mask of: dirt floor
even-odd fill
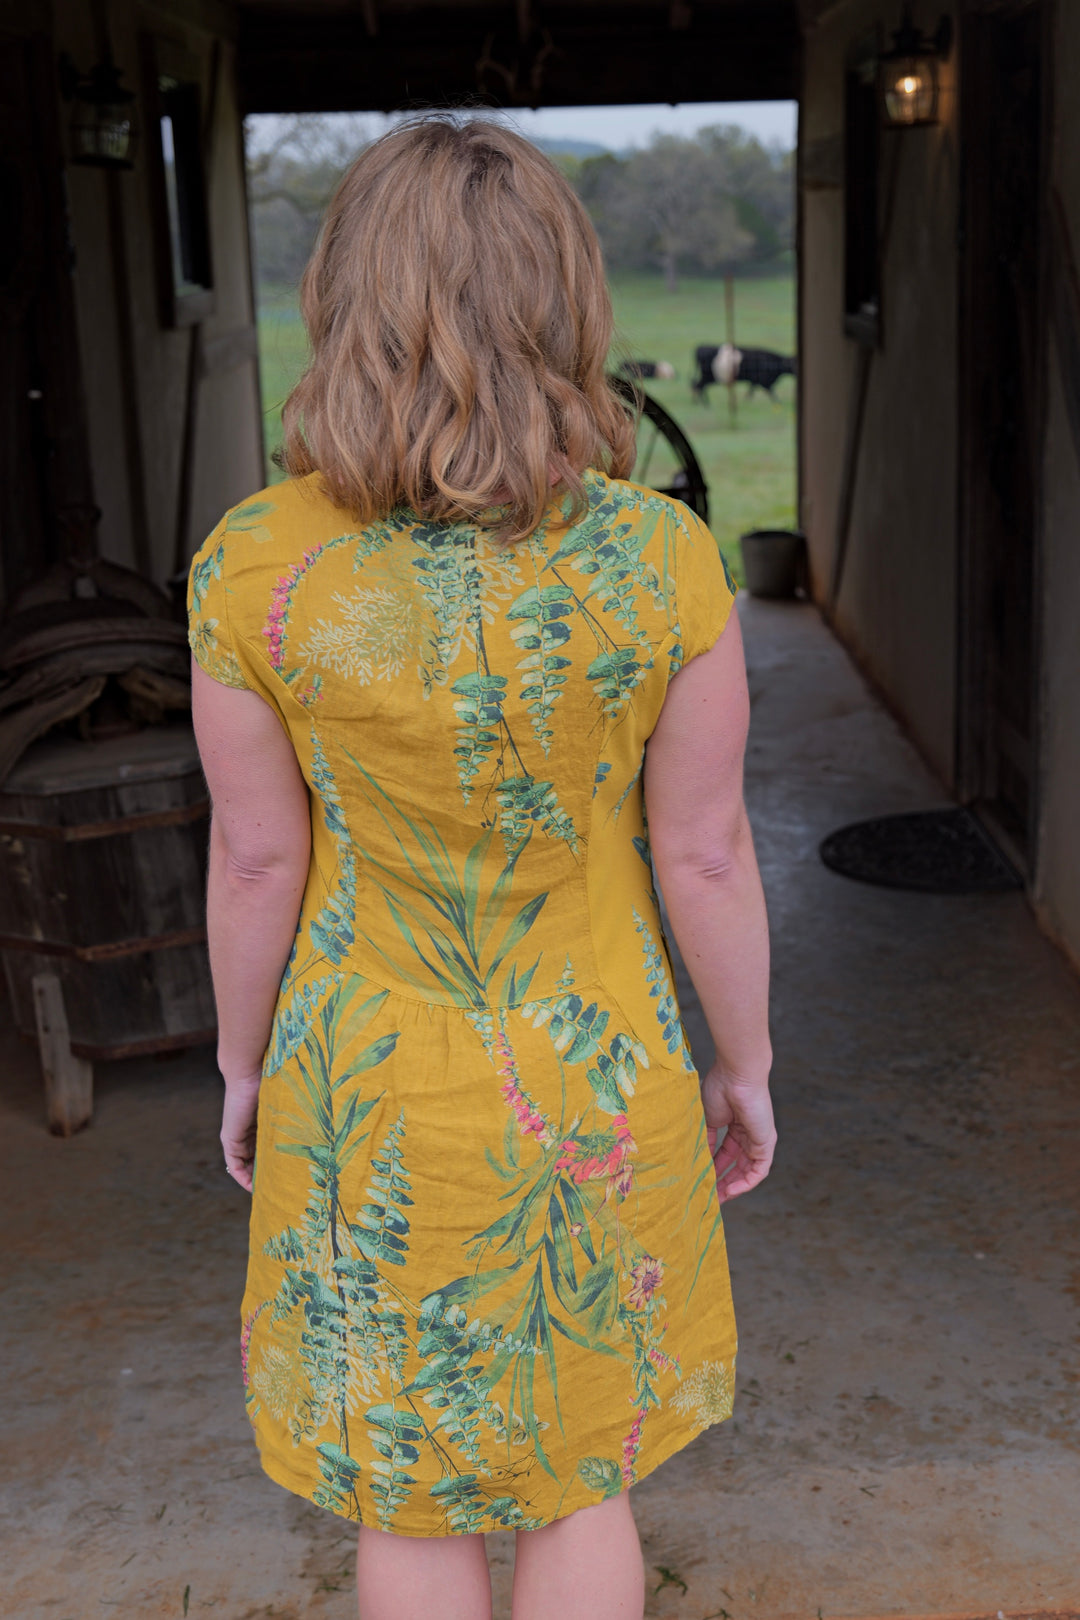
[[[731,1209],[727,1224],[742,1342],[736,1416],[664,1466],[634,1493],[650,1577],[649,1615],[669,1620],[778,1620],[782,1616],[986,1615],[1080,1611],[1080,1426],[1077,1411],[1080,1280],[1080,985],[1015,895],[942,899],[863,887],[826,872],[815,853],[823,834],[857,817],[942,803],[942,794],[807,606],[744,603],[755,702],[749,793],[775,930],[776,1085],[782,1146],[771,1182]],[[205,1615],[216,1620],[342,1620],[353,1615],[350,1527],[289,1496],[261,1475],[242,1411],[236,1343],[245,1246],[245,1198],[223,1173],[215,1141],[218,1087],[207,1051],[101,1069],[92,1129],[66,1143],[44,1133],[34,1054],[6,1033],[0,1040],[4,1412],[1,1451],[5,1548],[0,1587],[2,1620]],[[507,1620],[511,1545],[491,1538],[499,1618]]]

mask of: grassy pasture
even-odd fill
[[[791,526],[795,520],[795,386],[793,378],[782,378],[773,401],[760,392],[748,398],[745,386],[739,386],[737,428],[730,429],[726,390],[715,386],[704,405],[692,400],[689,387],[692,350],[700,343],[720,343],[724,337],[724,285],[718,280],[686,279],[676,294],[667,293],[659,276],[622,274],[611,280],[620,353],[634,358],[671,361],[678,373],[674,382],[650,381],[645,386],[668,409],[691,440],[710,487],[711,528],[738,573],[737,537],[752,526]],[[306,345],[293,290],[264,288],[260,289],[259,338],[266,443],[269,454],[281,440],[280,406],[306,359]],[[795,342],[794,277],[788,274],[736,281],[736,341],[793,354]]]

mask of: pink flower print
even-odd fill
[[[255,1322],[265,1308],[265,1302],[244,1320],[240,1343],[240,1352],[242,1379],[244,1388],[248,1388],[248,1366],[250,1342]]]
[[[298,564],[290,564],[284,573],[278,577],[271,594],[266,623],[262,633],[266,639],[269,660],[275,671],[281,672],[284,660],[284,640],[292,593],[300,578],[314,563],[322,548],[321,544],[304,551],[302,562]]]
[[[661,1260],[646,1256],[635,1264],[630,1273],[631,1285],[628,1294],[628,1301],[634,1307],[639,1309],[647,1305],[662,1285],[663,1275],[663,1265]]]
[[[588,1137],[582,1140],[571,1138],[561,1143],[556,1168],[567,1173],[572,1181],[579,1186],[590,1180],[606,1179],[605,1202],[613,1190],[620,1200],[626,1197],[632,1187],[633,1171],[628,1161],[636,1146],[624,1114],[613,1117],[611,1133]]]
[[[635,1463],[640,1444],[641,1434],[646,1413],[645,1408],[641,1408],[637,1413],[633,1424],[623,1443],[621,1472],[623,1484],[627,1486],[633,1485],[635,1478]]]
[[[297,701],[303,706],[308,707],[321,700],[323,695],[322,688],[322,676],[317,674],[310,685],[296,692]]]
[[[501,1095],[516,1117],[522,1136],[533,1136],[541,1146],[547,1147],[553,1139],[553,1132],[541,1112],[521,1088],[515,1061],[504,1030],[500,1030],[496,1038],[496,1047],[502,1061],[497,1070],[503,1082],[500,1088]]]

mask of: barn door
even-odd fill
[[[1045,40],[1046,6],[1039,0],[1005,2],[968,11],[962,23],[960,68],[964,187],[961,290],[961,466],[960,693],[957,773],[963,796],[980,807],[1026,870],[1031,862],[1036,774],[1038,462],[1042,405],[1041,237],[1044,214]]]
[[[0,604],[11,599],[69,548],[69,535],[92,524],[93,509],[82,395],[57,117],[53,50],[46,36],[17,37],[0,32],[0,551]]]

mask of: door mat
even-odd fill
[[[820,855],[827,868],[848,877],[873,885],[938,894],[988,893],[1023,888],[1021,876],[994,843],[975,815],[963,807],[948,808],[892,815],[851,824],[827,836],[820,845]]]

